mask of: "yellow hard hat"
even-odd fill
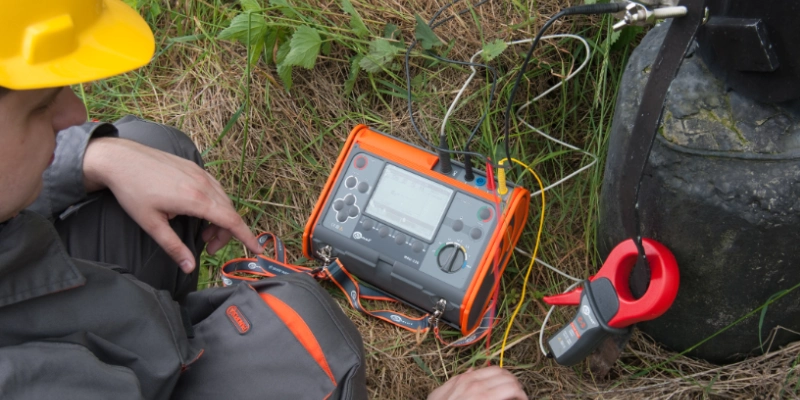
[[[138,13],[120,0],[0,0],[0,86],[18,90],[65,86],[108,77],[132,70],[148,63],[154,52],[155,44],[152,32],[147,24]]]

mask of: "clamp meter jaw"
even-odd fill
[[[424,312],[430,312],[445,300],[441,320],[466,332],[478,325],[489,303],[497,274],[502,272],[524,227],[527,217],[530,192],[517,186],[500,196],[486,184],[486,176],[477,171],[477,179],[466,181],[464,167],[454,162],[450,173],[441,173],[437,155],[360,125],[351,132],[304,231],[304,255],[316,258],[318,250],[325,249],[359,279]]]

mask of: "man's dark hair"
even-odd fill
[[[0,87],[0,98],[2,97],[9,92],[10,92],[10,89],[5,88],[1,86]]]

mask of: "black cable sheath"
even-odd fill
[[[497,72],[493,67],[483,64],[454,60],[448,59],[432,54],[427,55],[440,61],[453,64],[477,67],[483,67],[489,69],[492,73],[493,77],[490,92],[490,97],[485,111],[473,129],[471,133],[464,151],[452,150],[443,148],[434,144],[424,136],[416,123],[413,113],[413,106],[411,90],[410,63],[410,53],[418,42],[415,38],[406,50],[405,57],[405,71],[407,90],[407,103],[411,125],[421,140],[430,147],[440,152],[445,152],[451,154],[460,154],[465,156],[465,164],[471,161],[468,156],[473,156],[485,161],[488,161],[486,157],[479,153],[470,151],[468,145],[488,115],[490,110],[496,88]],[[462,0],[456,0],[439,9],[433,16],[429,22],[429,26],[432,30],[453,19],[456,16],[451,16],[437,22],[438,17],[448,8]],[[477,7],[488,2],[488,0],[482,0],[472,5],[472,8]],[[471,10],[468,8],[457,13],[456,15],[461,15]],[[492,167],[497,167],[493,163]]]
[[[504,146],[506,157],[511,157],[509,135],[513,100],[528,64],[537,45],[546,30],[557,20],[561,17],[568,14],[563,10],[562,10],[545,23],[543,27],[539,30],[532,43],[513,84],[505,112],[504,119],[504,126],[503,130],[504,134]],[[508,163],[509,167],[509,171],[513,169],[513,163]]]
[[[563,9],[564,15],[575,15],[579,14],[584,15],[595,15],[613,13],[625,11],[627,4],[623,2],[619,3],[611,2],[612,3],[582,5],[570,7]]]
[[[547,29],[556,21],[560,18],[567,15],[591,15],[613,13],[625,10],[626,3],[608,3],[606,4],[595,4],[570,7],[563,9],[548,20],[538,32],[533,41],[513,84],[505,112],[504,119],[504,146],[507,157],[511,157],[509,140],[510,122],[512,111],[513,100],[536,46]],[[513,169],[513,164],[509,162],[509,169]]]

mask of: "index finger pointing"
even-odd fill
[[[256,238],[249,228],[244,222],[239,214],[235,212],[232,206],[228,205],[224,210],[218,210],[203,218],[223,229],[229,231],[233,236],[239,240],[252,252],[257,254],[261,252],[261,248]]]

